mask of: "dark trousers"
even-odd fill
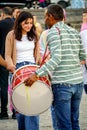
[[[84,90],[87,95],[87,84],[84,84]]]
[[[8,98],[8,75],[9,73],[8,72],[4,67],[0,66],[0,82],[1,96],[1,113],[2,115],[7,114],[7,110]]]

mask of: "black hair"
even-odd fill
[[[12,8],[7,6],[3,8],[2,7],[2,12],[7,15],[10,15],[11,17],[12,13]]]
[[[63,9],[60,5],[56,4],[50,4],[47,8],[47,14],[50,15],[51,14],[54,18],[56,20],[62,21],[64,17]]]

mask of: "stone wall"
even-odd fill
[[[80,31],[82,20],[82,13],[83,9],[67,9],[66,11],[67,15],[67,19],[66,22],[69,23],[75,28],[79,31]]]

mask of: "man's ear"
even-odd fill
[[[50,14],[50,18],[52,22],[54,19],[53,15]]]
[[[52,18],[53,17],[52,14],[49,14],[49,17]]]

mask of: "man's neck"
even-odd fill
[[[12,17],[8,15],[4,15],[3,19],[10,18]]]

